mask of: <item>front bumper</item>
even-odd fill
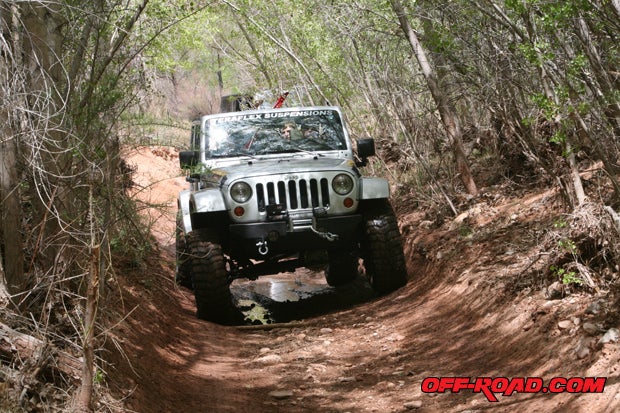
[[[311,228],[312,226],[316,231],[336,234],[340,238],[351,238],[351,235],[356,233],[362,219],[360,214],[352,215],[324,217],[315,217],[311,219],[295,221],[288,219],[255,223],[239,224],[231,224],[229,227],[230,232],[235,238],[242,239],[270,239],[274,240],[296,234],[304,234],[319,237]]]
[[[360,214],[342,216],[320,217],[295,222],[288,219],[276,221],[242,224],[233,224],[229,226],[231,237],[231,248],[238,253],[260,259],[265,259],[270,256],[285,253],[297,253],[303,251],[348,248],[359,239],[362,219]]]

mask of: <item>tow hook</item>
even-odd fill
[[[264,255],[262,256],[267,255],[268,251],[269,251],[267,243],[267,240],[260,240],[255,244],[257,245],[259,254]]]
[[[311,225],[311,230],[320,237],[326,239],[326,240],[331,242],[339,240],[339,236],[330,232],[323,232],[319,231],[312,226]]]

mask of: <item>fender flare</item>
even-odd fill
[[[390,189],[389,184],[387,180],[383,178],[373,177],[362,177],[360,180],[360,200],[379,199],[388,199],[390,196]]]
[[[219,189],[205,189],[197,192],[193,192],[190,190],[185,190],[180,192],[178,201],[180,210],[182,215],[183,228],[186,234],[187,234],[193,230],[191,218],[192,214],[199,213],[206,213],[227,211],[226,203],[222,194]]]
[[[179,193],[178,202],[178,209],[181,215],[181,222],[183,229],[183,233],[187,234],[192,231],[191,218],[190,204],[191,190],[184,190]]]

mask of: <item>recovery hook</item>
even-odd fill
[[[262,256],[267,255],[268,251],[269,251],[267,243],[267,240],[262,239],[257,242],[256,245],[258,248],[258,250],[259,254],[264,255]]]

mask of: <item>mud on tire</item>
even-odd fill
[[[188,237],[188,247],[191,258],[191,274],[197,310],[197,318],[227,325],[235,324],[241,321],[240,313],[233,303],[228,281],[225,258],[220,245],[216,236],[208,231],[197,230],[190,233]]]
[[[405,285],[407,281],[407,272],[400,233],[395,215],[388,200],[377,200],[365,205],[363,213],[364,219],[364,233],[362,239],[362,252],[367,275],[373,289],[378,293],[383,294],[388,293]]]

